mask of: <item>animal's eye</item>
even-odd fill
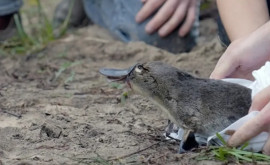
[[[139,70],[143,70],[143,66],[141,65],[139,65],[137,66]]]
[[[135,71],[141,73],[143,69],[144,69],[142,65],[138,65],[135,69]]]

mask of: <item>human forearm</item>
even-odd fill
[[[249,34],[261,26],[269,20],[269,14],[267,6],[266,0],[217,0],[217,3],[220,15],[225,28],[228,35],[231,41],[233,41],[242,37]]]

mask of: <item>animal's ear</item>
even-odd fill
[[[185,72],[179,71],[177,71],[177,75],[179,80],[186,80],[192,78],[193,78],[193,76]]]

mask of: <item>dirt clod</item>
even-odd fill
[[[40,131],[40,136],[41,138],[45,136],[51,138],[59,138],[62,132],[62,128],[61,127],[46,123],[47,124],[43,124]]]

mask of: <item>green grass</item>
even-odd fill
[[[222,137],[222,136],[217,133],[216,135],[223,144],[223,146],[211,146],[207,152],[203,152],[196,160],[215,160],[227,162],[232,161],[236,162],[241,163],[263,162],[270,163],[270,156],[265,155],[260,153],[256,153],[244,150],[248,145],[248,143],[244,144],[241,148],[229,147],[225,141]]]
[[[109,84],[111,88],[118,89],[123,89],[124,87],[124,85],[120,83],[116,82],[112,82]]]
[[[202,2],[201,0],[200,10],[205,10],[210,8],[212,3],[213,3],[213,0],[203,0]]]
[[[55,76],[54,80],[55,80],[59,79],[63,72],[70,68],[75,66],[81,63],[79,61],[75,62],[72,62],[68,61],[64,63],[60,66],[60,67],[56,73],[55,71]],[[70,75],[67,79],[66,77],[65,83],[67,83],[73,81],[75,76],[75,72],[73,71],[71,71]]]
[[[17,35],[10,39],[0,44],[0,54],[3,55],[31,54],[40,51],[46,47],[49,43],[58,39],[65,35],[66,33],[72,10],[75,1],[73,0],[73,2],[70,6],[67,18],[66,19],[61,26],[56,29],[54,28],[52,20],[49,20],[47,14],[44,12],[43,7],[40,2],[40,0],[36,0],[36,5],[29,9],[19,12],[25,16],[29,23],[26,28],[28,29],[28,34],[24,29],[22,23],[18,14],[14,14],[14,20],[16,25],[17,31]],[[31,21],[36,19],[36,21]]]
[[[128,99],[129,94],[126,90],[126,92],[123,92],[121,96],[121,103],[124,104],[125,104],[127,99]]]
[[[236,162],[270,162],[270,157],[266,155],[259,153],[255,153],[247,151],[245,151],[240,149],[225,147],[214,147],[213,146],[212,151],[217,159],[218,160],[224,161],[232,159],[236,160]]]
[[[125,88],[125,84],[120,83],[116,82],[111,82],[110,85],[111,88],[118,89],[120,90]],[[121,104],[125,104],[127,99],[128,99],[128,98],[130,94],[130,92],[128,91],[123,91],[120,98],[121,100]]]

